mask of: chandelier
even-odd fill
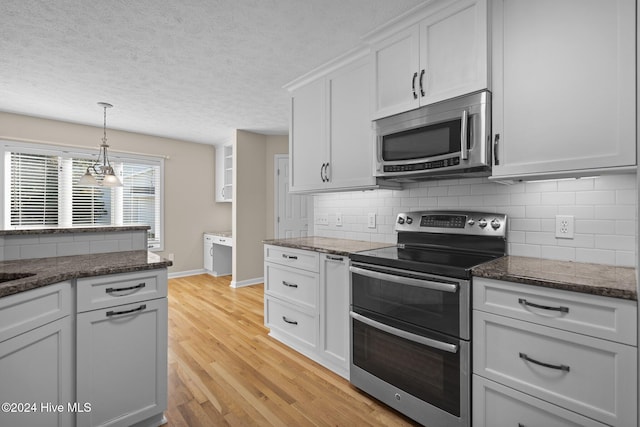
[[[117,187],[123,186],[120,180],[115,174],[114,170],[109,161],[107,150],[109,146],[107,143],[106,130],[106,109],[114,107],[111,104],[103,102],[98,102],[98,105],[102,107],[104,111],[104,121],[102,142],[97,160],[92,165],[87,168],[86,172],[78,181],[78,185],[92,186]],[[102,180],[100,184],[96,179],[93,174],[97,176],[102,176]]]

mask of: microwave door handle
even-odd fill
[[[374,328],[398,337],[430,347],[452,353],[457,353],[458,349],[458,345],[443,342],[418,335],[392,327],[366,317],[352,311],[350,311],[350,317],[367,325]]]
[[[410,278],[408,277],[368,270],[352,266],[349,269],[352,273],[380,280],[384,280],[397,283],[434,290],[442,292],[455,293],[458,291],[458,285],[456,284],[443,283],[427,280]]]
[[[461,160],[468,160],[468,114],[467,110],[463,110],[461,120]]]

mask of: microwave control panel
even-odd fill
[[[434,169],[453,166],[456,166],[460,164],[460,156],[448,158],[436,161],[417,163],[398,165],[384,165],[384,172],[395,172],[416,171]]]

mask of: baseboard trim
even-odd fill
[[[169,279],[185,277],[197,275],[206,273],[206,269],[201,269],[197,270],[193,270],[180,272],[172,272],[167,275]]]
[[[238,281],[232,280],[230,284],[230,287],[234,288],[238,288],[248,286],[265,283],[264,282],[264,277],[259,277],[261,278],[247,279],[249,280]]]

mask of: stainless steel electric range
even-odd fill
[[[471,342],[471,268],[506,254],[507,215],[485,212],[441,211],[420,211],[398,214],[395,230],[399,233],[397,246],[360,252],[351,255],[351,351],[350,380],[352,384],[411,418],[429,427],[470,426]]]

